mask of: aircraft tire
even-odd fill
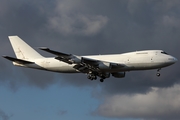
[[[100,79],[100,82],[104,82],[104,79]]]
[[[160,73],[155,74],[158,76],[156,77],[160,77]]]

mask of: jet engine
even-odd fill
[[[99,69],[103,70],[110,69],[111,68],[111,64],[106,62],[101,62],[101,64],[100,62],[98,66],[99,68]]]
[[[78,56],[71,58],[69,61],[73,63],[77,63],[75,64],[81,63],[82,60],[81,57],[76,57]]]
[[[117,78],[121,78],[125,77],[125,72],[117,72],[115,73],[111,73],[113,77]]]

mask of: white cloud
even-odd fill
[[[57,30],[56,31],[66,35],[69,34],[87,35],[93,35],[99,32],[106,24],[108,20],[107,17],[106,17],[99,15],[93,15],[87,16],[80,14],[78,15],[73,17],[71,16],[67,16],[65,15],[51,18],[50,21],[50,25],[51,29]]]
[[[156,119],[166,119],[176,117],[180,117],[178,111],[180,111],[180,85],[176,85],[170,88],[152,88],[154,89],[150,92],[146,94],[125,95],[117,95],[111,96],[106,98],[105,102],[101,105],[99,106],[98,111],[99,114],[105,116],[110,117],[129,118],[133,118]]]

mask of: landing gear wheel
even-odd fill
[[[90,79],[90,76],[88,74],[87,78]]]
[[[160,76],[160,72],[158,72],[162,69],[160,67],[157,71],[157,74],[156,74],[158,78]]]
[[[91,80],[96,80],[97,79],[96,75],[90,74],[86,77]]]
[[[159,73],[156,74],[158,78],[160,75],[160,73]]]
[[[104,82],[104,79],[100,79],[100,82]]]

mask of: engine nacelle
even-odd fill
[[[125,72],[118,72],[116,73],[112,73],[112,76],[116,78],[121,78],[125,77]]]
[[[73,63],[77,63],[75,64],[81,63],[82,60],[81,57],[76,57],[78,56],[71,58],[69,61]]]
[[[98,65],[99,69],[103,70],[110,69],[111,68],[111,64],[106,62],[102,62]]]

